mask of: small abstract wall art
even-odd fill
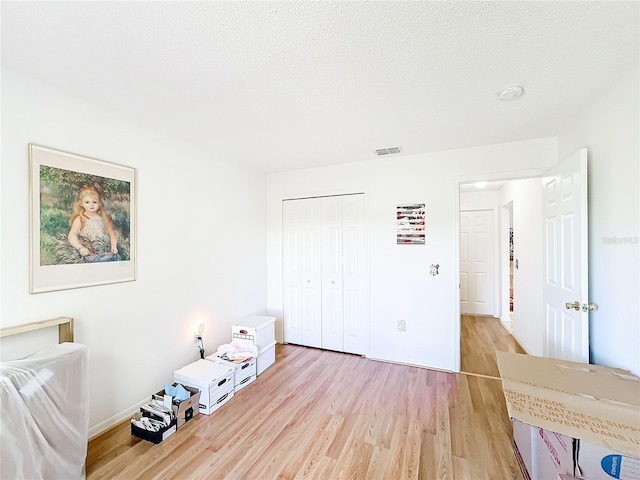
[[[412,244],[425,244],[425,204],[405,204],[397,206],[397,244],[407,245]]]

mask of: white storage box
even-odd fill
[[[232,338],[238,338],[252,340],[257,347],[259,351],[270,346],[275,340],[275,317],[271,316],[261,316],[258,315],[245,318],[241,324],[236,324],[232,325]]]
[[[237,392],[254,381],[256,378],[256,358],[251,358],[246,361],[241,363],[237,363],[226,360],[219,357],[215,354],[204,357],[208,360],[216,362],[234,369],[234,386],[235,392]]]
[[[261,349],[259,351],[257,359],[257,367],[256,374],[259,375],[264,372],[265,369],[274,364],[275,360],[275,349],[276,343],[275,339],[272,343]]]
[[[256,315],[245,318],[241,324],[236,324],[232,325],[232,337],[253,341],[257,347],[258,351],[256,375],[258,376],[267,368],[275,362],[275,347],[276,343],[275,334],[275,317],[271,316],[266,316]]]
[[[199,403],[199,412],[205,414],[211,414],[222,406],[234,396],[234,369],[228,366],[207,360],[201,359],[178,370],[174,371],[174,382],[199,389],[201,393]]]

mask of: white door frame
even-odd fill
[[[510,274],[504,275],[504,272],[508,272],[510,268],[509,255],[509,230],[512,226],[510,216],[513,210],[513,202],[511,201],[505,204],[499,205],[499,221],[500,225],[499,230],[499,271],[501,272],[500,287],[500,302],[499,317],[502,322],[510,321]]]
[[[455,330],[452,347],[454,352],[454,372],[460,372],[460,341],[461,337],[460,306],[460,271],[459,267],[460,257],[460,185],[466,183],[472,183],[478,181],[504,181],[541,177],[549,168],[537,168],[535,169],[526,169],[513,171],[471,175],[457,176],[454,182],[455,196],[454,249],[454,265],[456,265],[454,278],[455,304],[454,308]]]

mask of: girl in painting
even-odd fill
[[[73,204],[73,208],[68,236],[69,243],[78,251],[84,263],[116,261],[120,259],[117,247],[117,235],[114,229],[110,216],[106,214],[101,195],[95,187],[83,186],[79,192]]]

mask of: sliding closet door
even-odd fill
[[[343,276],[343,287],[344,347],[343,351],[363,355],[369,355],[369,333],[370,323],[368,285],[369,272],[368,267],[368,226],[365,215],[365,195],[351,195],[343,197]]]
[[[344,350],[343,309],[342,248],[343,244],[342,235],[342,213],[343,197],[335,196],[322,198],[322,348],[339,351]]]

